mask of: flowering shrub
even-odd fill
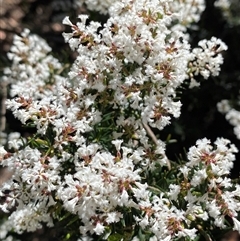
[[[218,109],[221,113],[225,114],[226,118],[229,122],[230,124],[234,126],[234,133],[239,140],[240,138],[240,112],[231,106],[230,101],[228,100],[223,100],[217,104]]]
[[[214,3],[215,5],[215,6],[223,10],[223,14],[225,18],[232,26],[240,24],[239,12],[240,8],[238,0],[218,0]]]
[[[205,80],[211,75],[218,76],[223,59],[220,53],[228,47],[219,39],[213,37],[209,40],[201,40],[196,48],[191,48],[187,28],[193,22],[199,20],[200,14],[204,9],[203,1],[136,0],[110,1],[86,1],[86,5],[91,9],[98,5],[97,11],[109,14],[109,18],[103,26],[98,22],[88,20],[88,15],[79,15],[77,24],[73,23],[68,16],[62,21],[72,29],[63,35],[71,50],[77,52],[77,58],[71,66],[61,63],[51,55],[51,49],[44,40],[25,29],[20,36],[15,36],[14,44],[8,56],[12,61],[12,66],[5,69],[2,80],[11,84],[10,97],[6,103],[7,107],[22,124],[35,129],[35,134],[27,138],[12,137],[7,147],[1,147],[0,154],[1,164],[13,172],[12,178],[1,186],[0,195],[2,199],[0,207],[4,212],[10,212],[8,219],[0,227],[2,238],[7,238],[9,233],[33,232],[45,226],[58,228],[58,240],[199,240],[203,236],[207,241],[214,237],[214,231],[231,229],[240,232],[239,212],[240,208],[240,186],[228,177],[238,149],[226,139],[218,138],[213,144],[205,138],[197,141],[195,146],[189,149],[186,159],[179,162],[171,162],[166,155],[166,143],[155,135],[154,130],[160,131],[170,124],[172,119],[181,116],[181,102],[177,93],[179,88],[184,82],[193,87],[200,84],[196,78],[200,74]]]

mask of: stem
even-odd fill
[[[158,141],[155,135],[151,129],[148,125],[149,124],[147,124],[142,121],[143,126],[147,133],[152,139],[153,141],[156,145],[156,146],[160,145],[158,143]],[[169,160],[167,158],[167,164],[168,170],[171,170],[171,164]]]

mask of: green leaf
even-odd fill
[[[111,234],[108,238],[107,240],[110,241],[121,241],[123,239],[123,235],[122,235],[118,233],[113,233],[115,234]]]
[[[67,233],[65,239],[68,240],[71,238],[71,234],[69,233]]]

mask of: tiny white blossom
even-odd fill
[[[104,231],[105,228],[104,227],[101,223],[98,222],[96,226],[93,230],[97,235],[101,235]]]
[[[240,233],[240,221],[238,220],[234,217],[232,217],[232,218],[234,225],[233,230],[239,231],[237,232]]]
[[[63,19],[62,23],[66,25],[73,26],[72,22],[70,21],[69,16],[67,16]]]

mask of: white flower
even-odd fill
[[[112,142],[115,146],[117,151],[119,151],[121,147],[121,145],[123,142],[123,140],[113,140]]]
[[[175,236],[180,237],[188,237],[192,239],[194,239],[197,235],[197,229],[193,228],[194,229],[190,229],[184,228],[183,230],[179,231],[177,235]]]
[[[218,227],[222,228],[222,229],[226,227],[225,222],[225,216],[223,215],[221,216],[219,216],[214,219],[214,224]]]
[[[0,146],[0,160],[4,159],[3,158],[7,153],[7,152],[3,146]]]
[[[188,173],[190,169],[185,165],[179,168],[179,169],[182,174],[183,174],[184,178],[187,178],[188,177]]]
[[[105,228],[99,221],[96,226],[93,230],[97,235],[101,235],[104,231]]]
[[[219,206],[216,204],[216,200],[214,198],[214,200],[208,203],[207,208],[208,206],[208,211],[209,215],[215,219],[215,221],[217,217],[218,218],[221,213],[220,210]]]
[[[123,216],[120,212],[109,212],[107,215],[106,222],[110,224],[111,223],[118,223],[116,222],[120,221],[120,218],[124,217]]]
[[[24,231],[31,232],[36,231],[36,230],[41,228],[42,226],[41,222],[46,222],[49,227],[53,226],[52,221],[52,220],[49,214],[48,215],[45,208],[45,210],[39,207],[31,207],[31,205],[30,205],[23,208],[21,210],[17,210],[10,215],[9,219],[12,223],[12,226],[14,230],[18,233],[22,233]]]
[[[8,146],[10,149],[13,148],[17,150],[18,149],[20,149],[18,148],[24,144],[24,143],[22,139],[20,139],[20,133],[16,132],[12,132],[14,133],[10,133],[8,137],[9,141],[8,142]]]
[[[223,58],[221,54],[221,52],[227,50],[227,47],[225,43],[215,37],[213,37],[209,40],[202,40],[198,43],[199,47],[192,50],[192,59],[190,71],[193,75],[197,75],[201,74],[204,78],[205,79],[209,78],[210,75],[216,76],[219,74],[220,70],[220,65],[223,64]]]
[[[199,170],[195,172],[192,178],[190,184],[191,182],[191,185],[195,187],[201,184],[208,176],[205,169],[201,169],[203,170]]]
[[[81,238],[76,241],[92,241],[93,239],[91,237],[87,236],[82,236]]]
[[[69,16],[67,16],[63,19],[62,23],[66,25],[73,26],[72,22],[70,21]]]
[[[171,184],[167,193],[161,192],[158,196],[153,193],[154,187],[148,186],[148,174],[169,163],[165,151],[165,143],[157,138],[150,128],[157,128],[161,130],[170,123],[172,118],[179,118],[181,111],[181,102],[176,100],[178,88],[188,76],[188,71],[193,75],[202,74],[206,79],[210,74],[217,75],[223,60],[220,52],[226,49],[226,45],[216,38],[200,41],[199,46],[191,52],[185,27],[172,26],[183,21],[187,25],[197,20],[204,8],[203,0],[194,1],[145,0],[100,1],[85,1],[87,7],[109,14],[109,18],[103,26],[98,22],[87,22],[87,15],[79,15],[75,26],[66,16],[62,23],[70,26],[72,32],[63,34],[66,41],[77,56],[66,78],[59,75],[66,68],[49,54],[51,48],[40,38],[25,30],[20,37],[15,37],[9,57],[13,62],[12,67],[4,70],[5,80],[9,79],[11,86],[10,95],[15,98],[7,101],[7,106],[23,124],[29,123],[36,128],[36,135],[31,138],[20,148],[18,141],[10,140],[9,146],[18,149],[9,158],[5,157],[7,153],[4,148],[0,148],[0,156],[3,164],[14,171],[13,179],[3,185],[0,194],[5,201],[0,206],[3,211],[16,207],[9,219],[16,232],[31,231],[41,228],[43,223],[53,226],[54,211],[59,208],[63,211],[77,216],[81,225],[78,229],[83,240],[91,240],[86,234],[103,235],[106,226],[118,223],[123,217],[126,210],[136,210],[132,226],[138,225],[152,232],[152,241],[159,240],[165,241],[178,237],[195,237],[196,230],[191,228],[191,220],[186,218],[186,208],[180,210],[176,206],[182,186],[181,181]],[[211,189],[232,187],[229,181],[221,177],[229,173],[235,159],[236,148],[226,139],[217,139],[213,146],[207,138],[197,141],[196,146],[191,147],[188,153],[189,162],[180,169],[179,180],[184,179],[186,185],[189,189],[185,198],[188,214],[205,220],[209,216],[215,219],[215,226],[223,227],[223,218],[217,200],[209,201],[208,191],[201,197],[193,195],[194,188],[208,180],[209,176],[213,179],[208,186]],[[234,215],[238,213],[239,205],[234,202],[240,187],[236,187],[233,192],[226,191],[221,195]],[[200,204],[206,203],[207,214]],[[115,146],[115,151],[108,147]],[[191,62],[192,70],[188,70]]]
[[[234,225],[233,230],[239,231],[237,232],[240,233],[240,221],[238,220],[234,217],[232,217],[232,218]]]
[[[158,240],[156,236],[154,236],[150,238],[149,241],[157,241]],[[164,241],[169,241],[167,240],[166,240]],[[167,237],[169,238],[171,237]],[[169,239],[169,240],[170,240],[171,239]]]
[[[134,238],[130,241],[140,241],[140,239],[139,238],[135,236],[136,237],[132,237]]]
[[[231,4],[229,0],[217,0],[214,4],[215,7],[219,7],[225,9],[229,9],[230,5]]]
[[[178,196],[179,192],[180,194],[181,188],[179,185],[174,184],[170,184],[169,189],[170,187],[170,191],[168,193],[168,197],[169,195],[170,199],[175,200],[177,200]]]

